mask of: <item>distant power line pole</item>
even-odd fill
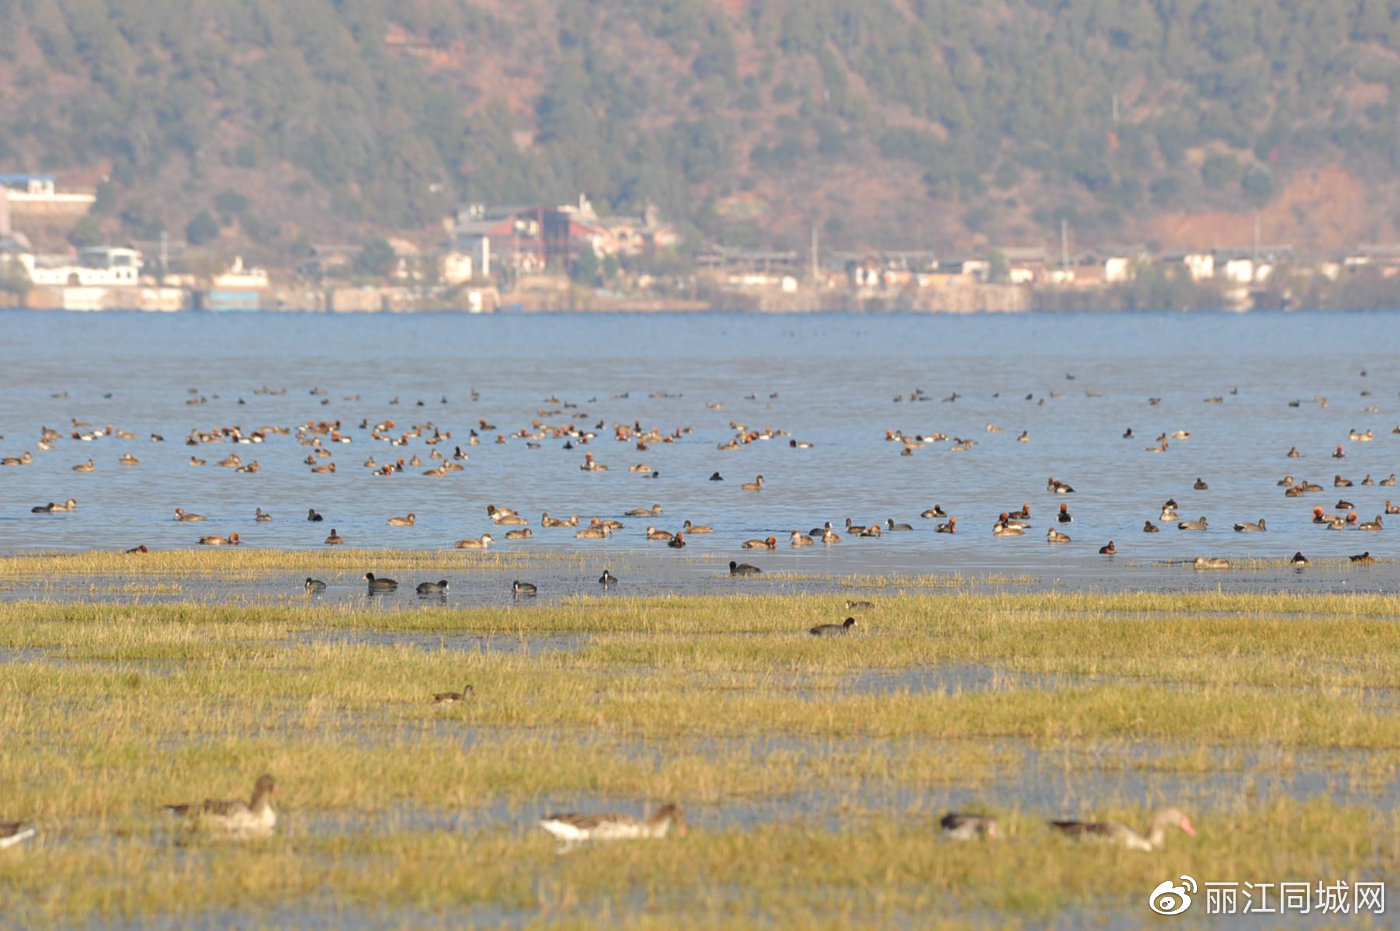
[[[1066,271],[1068,267],[1068,224],[1067,219],[1062,218],[1061,223],[1060,239],[1061,253],[1061,267],[1062,271]]]
[[[811,230],[811,270],[812,281],[814,285],[819,284],[818,233],[817,226],[813,224]]]

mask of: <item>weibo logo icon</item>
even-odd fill
[[[1198,893],[1198,885],[1192,876],[1182,874],[1180,885],[1174,884],[1172,880],[1165,880],[1152,890],[1149,897],[1149,907],[1157,914],[1167,916],[1178,915],[1189,909],[1193,901],[1191,895]]]

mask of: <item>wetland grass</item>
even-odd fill
[[[526,610],[429,606],[389,611],[311,603],[261,605],[11,602],[0,604],[0,770],[6,817],[36,820],[41,837],[0,856],[0,898],[22,926],[188,920],[231,913],[278,925],[327,909],[354,923],[434,924],[448,909],[493,925],[564,920],[578,926],[836,927],[966,913],[955,926],[1007,925],[1085,910],[1142,919],[1145,893],[1169,874],[1246,880],[1372,878],[1400,873],[1400,821],[1392,802],[1400,766],[1400,639],[1394,635],[1400,600],[1391,597],[1198,594],[1038,595],[950,590],[883,595],[848,638],[810,638],[810,625],[844,617],[845,595],[572,599]],[[547,809],[602,800],[638,813],[660,800],[678,800],[695,822],[689,836],[560,856],[533,820]],[[259,771],[277,775],[281,821],[275,837],[250,843],[180,845],[156,809],[174,797],[240,795]],[[1201,836],[1172,838],[1166,853],[1137,857],[1048,835],[1045,817],[1093,815],[1140,823],[1166,800],[1188,806]],[[999,845],[940,843],[936,820],[947,803],[988,797],[1011,837]],[[438,708],[431,695],[472,681],[474,700]],[[1304,773],[1322,787],[1310,793],[1282,792],[1272,778]],[[1121,790],[1142,778],[1185,796],[1167,799]],[[351,572],[369,557],[313,553]],[[220,552],[170,571],[211,572]],[[1035,793],[1043,782],[1063,784],[1063,797]],[[1339,779],[1352,786],[1341,799],[1327,787]],[[312,568],[244,566],[250,572]]]

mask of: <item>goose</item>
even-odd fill
[[[260,507],[256,509],[255,520],[257,522],[269,522],[273,520],[273,518],[271,514],[264,512]]]
[[[912,531],[912,526],[907,523],[896,523],[892,517],[886,519],[886,527],[891,532]]]
[[[1182,521],[1178,523],[1178,529],[1185,531],[1205,531],[1208,527],[1207,518],[1204,515],[1195,521]]]
[[[1116,549],[1114,541],[1110,540],[1105,546],[1099,548],[1098,552],[1102,555],[1116,555]]]
[[[816,636],[833,636],[846,634],[858,624],[854,617],[847,617],[843,623],[839,624],[823,624],[812,627],[809,631],[810,634]]]
[[[12,846],[36,836],[37,832],[33,825],[23,822],[0,822],[0,850]]]
[[[1195,836],[1195,830],[1186,814],[1174,807],[1160,809],[1154,814],[1146,836],[1119,822],[1050,821],[1050,826],[1068,836],[1078,838],[1097,838],[1113,842],[1128,849],[1148,852],[1163,848],[1165,841],[1165,835],[1167,827],[1176,827],[1191,836]]]
[[[328,545],[342,545],[345,541],[343,537],[339,535],[336,529],[332,528],[330,534],[326,537],[324,542]]]
[[[925,519],[940,518],[947,517],[946,513],[938,503],[934,507],[924,510],[920,516]]]
[[[1381,531],[1383,527],[1381,515],[1377,515],[1374,520],[1360,523],[1358,524],[1356,529],[1364,531]]]
[[[682,811],[678,805],[671,803],[662,806],[648,819],[642,820],[620,813],[589,814],[571,813],[551,814],[539,821],[540,827],[567,845],[588,841],[601,841],[664,838],[673,825],[678,836],[684,836],[686,827]]]
[[[1051,528],[1047,530],[1047,542],[1052,543],[1065,543],[1072,542],[1071,537],[1068,535]]]
[[[257,778],[250,803],[239,800],[223,800],[207,799],[200,803],[169,805],[164,807],[165,811],[185,819],[192,828],[204,828],[220,832],[232,837],[257,837],[270,835],[275,828],[277,817],[269,797],[277,791],[273,776],[265,774]]]
[[[983,837],[993,839],[1000,837],[1000,830],[998,822],[995,818],[983,815],[949,812],[940,819],[940,828],[945,836],[955,840],[968,841]]]
[[[1356,564],[1374,564],[1375,558],[1367,551],[1360,554],[1353,555],[1349,557],[1349,562]]]
[[[392,517],[387,519],[386,523],[391,526],[414,526],[416,519],[415,513],[411,512],[401,517]]]
[[[367,572],[363,577],[367,582],[369,591],[374,592],[392,591],[396,589],[398,584],[395,580],[386,578],[376,578],[373,573]]]
[[[682,529],[685,534],[698,534],[713,533],[715,528],[705,525],[694,525],[688,518],[684,523]]]
[[[741,484],[741,489],[751,491],[761,491],[764,483],[764,477],[761,475],[757,475],[754,481]]]
[[[313,507],[308,512],[307,520],[313,522],[319,522],[324,520],[323,515],[319,514]]]
[[[472,685],[466,684],[460,692],[450,692],[434,693],[433,700],[433,704],[449,704],[461,702],[466,700],[474,695],[474,689]]]
[[[1261,517],[1258,522],[1246,522],[1234,524],[1233,529],[1237,532],[1247,533],[1252,532],[1266,532],[1266,526],[1265,519]]]
[[[231,533],[226,537],[215,535],[206,536],[199,538],[198,543],[202,545],[216,546],[229,545],[239,545],[241,541],[237,532]]]
[[[811,536],[798,530],[792,530],[790,533],[790,544],[795,547],[812,546],[815,542]]]
[[[1290,564],[1295,567],[1301,568],[1310,564],[1310,561],[1299,551],[1297,551],[1290,560]]]
[[[1160,532],[1160,528],[1149,520],[1144,521],[1143,533],[1156,533]]]
[[[516,580],[513,582],[512,591],[514,597],[531,597],[536,596],[538,590],[535,584]]]
[[[935,528],[935,532],[940,533],[954,534],[956,531],[956,518],[952,517],[947,522],[938,524]]]
[[[741,563],[731,560],[729,564],[729,571],[731,576],[740,575],[754,575],[759,574],[763,571],[758,567],[745,563]]]
[[[310,577],[306,577],[304,585],[305,591],[309,594],[319,593],[325,591],[327,586],[325,582]]]
[[[655,504],[650,508],[635,508],[626,512],[623,516],[635,517],[660,516],[663,512],[661,504]]]
[[[494,538],[489,534],[483,534],[478,538],[466,538],[458,541],[454,544],[454,548],[467,549],[477,549],[484,550],[488,549],[490,544],[495,543]]]
[[[422,595],[444,594],[449,590],[449,585],[448,581],[444,579],[437,582],[430,581],[419,583],[416,587],[417,594]]]
[[[183,508],[177,507],[174,512],[176,521],[196,522],[206,520],[205,516],[199,514],[189,513],[185,512]]]
[[[741,545],[741,548],[748,549],[776,549],[776,537],[770,536],[763,539],[752,539],[744,541]]]
[[[1211,557],[1197,556],[1193,562],[1193,568],[1199,570],[1210,570],[1227,569],[1231,568],[1231,564],[1229,560],[1221,557]]]
[[[615,585],[618,581],[616,577],[612,575],[610,571],[605,569],[603,573],[598,580],[598,583],[606,587]]]

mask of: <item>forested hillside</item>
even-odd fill
[[[312,239],[357,240],[379,232],[431,243],[457,202],[572,202],[582,191],[608,212],[634,211],[650,200],[697,242],[799,246],[816,227],[831,248],[968,248],[985,243],[1052,243],[1067,218],[1078,244],[1148,242],[1166,246],[1244,238],[1258,216],[1266,238],[1315,249],[1395,237],[1400,217],[1400,5],[1392,0],[813,0],[295,0],[0,0],[0,171],[36,170],[102,186],[95,218],[74,237],[193,238],[265,253],[294,251]]]

